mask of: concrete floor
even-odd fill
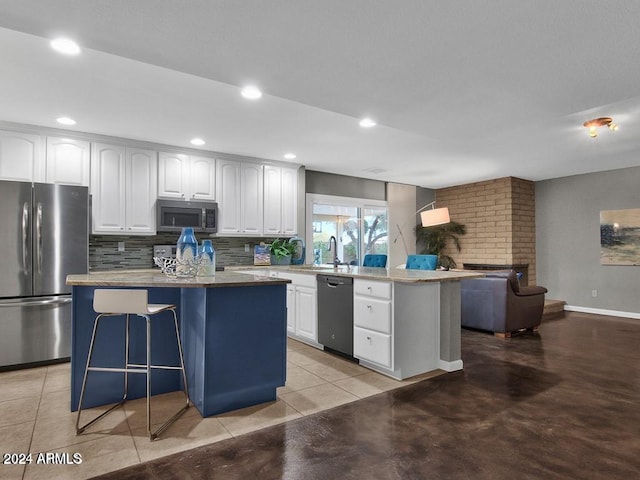
[[[101,479],[295,479],[559,479],[625,479],[640,478],[640,321],[570,312],[560,319],[543,322],[539,332],[502,339],[481,332],[463,331],[464,372],[448,374],[380,394],[299,419],[104,475]]]

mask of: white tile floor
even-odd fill
[[[150,442],[146,432],[145,399],[129,401],[123,409],[116,410],[78,437],[75,433],[75,413],[69,412],[70,369],[68,364],[0,373],[0,453],[32,454],[32,463],[28,465],[0,465],[0,479],[83,479],[228,438],[298,418],[444,373],[439,371],[400,382],[379,374],[356,364],[290,339],[288,345],[287,383],[278,390],[278,400],[271,402],[203,419],[195,408],[191,408],[156,441]],[[154,397],[152,422],[160,422],[184,401],[179,392]],[[39,454],[45,452],[72,455],[78,453],[83,457],[81,464],[35,464]],[[98,413],[100,409],[87,410],[87,419]]]

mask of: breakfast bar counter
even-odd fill
[[[143,288],[148,290],[150,303],[173,304],[177,306],[190,398],[203,417],[276,399],[276,388],[285,384],[286,372],[286,285],[290,280],[248,275],[235,272],[217,272],[215,276],[183,278],[164,275],[157,270],[132,270],[91,273],[87,275],[69,275],[66,282],[73,287],[72,348],[71,357],[71,409],[77,410],[93,324],[96,314],[93,309],[93,296],[95,288]],[[125,347],[124,317],[114,317],[100,325],[100,335],[94,351],[94,362],[104,366],[122,367]],[[116,403],[122,397],[123,374],[110,372],[91,372],[82,408]],[[172,364],[178,360],[174,340],[170,334],[172,327],[172,314],[165,312],[154,317],[151,344],[152,362]],[[130,356],[132,362],[144,363],[145,320],[132,315]],[[152,395],[180,390],[181,382],[178,371],[160,371],[152,372]],[[129,375],[129,398],[145,397],[145,381],[143,375]]]
[[[326,278],[349,277],[353,285],[353,340],[347,337],[351,329],[338,330],[327,317],[313,316],[315,306],[308,307],[306,315],[296,315],[299,306],[289,312],[288,336],[320,348],[327,348],[326,341],[333,342],[335,338],[345,338],[340,347],[353,342],[353,355],[362,365],[399,380],[436,370],[454,371],[463,369],[461,354],[461,304],[460,281],[484,276],[482,272],[410,270],[394,268],[361,267],[346,265],[290,265],[292,266],[232,267],[234,272],[245,272],[252,277],[259,275],[271,278],[284,278],[292,280],[290,297],[300,294],[302,302],[311,303],[317,301],[319,312],[322,305],[335,302],[331,299],[321,300],[316,292],[316,275]],[[329,282],[336,285],[340,282],[339,278]],[[322,329],[328,336],[321,334]]]

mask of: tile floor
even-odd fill
[[[145,399],[129,401],[123,409],[116,410],[78,437],[75,433],[75,414],[69,411],[70,372],[67,364],[0,373],[0,453],[32,453],[32,463],[28,465],[0,465],[0,479],[20,480],[51,479],[83,479],[250,432],[299,418],[444,373],[440,371],[402,381],[397,381],[335,356],[290,339],[288,345],[287,383],[279,389],[276,401],[203,419],[195,408],[190,409],[155,442],[149,442],[146,432]],[[154,397],[152,423],[159,423],[184,400],[180,395],[173,393]],[[71,464],[37,464],[38,452],[69,454]],[[72,464],[73,456],[76,452],[82,456],[82,464]],[[97,413],[99,409],[87,410],[87,418]]]

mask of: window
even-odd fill
[[[385,202],[344,197],[335,197],[323,195],[307,194],[307,238],[312,238],[312,248],[308,250],[307,263],[325,264],[333,262],[332,254],[329,250],[329,242],[332,236],[336,238],[338,259],[342,262],[354,265],[361,265],[365,254],[387,254],[388,248],[387,222],[388,214]]]

